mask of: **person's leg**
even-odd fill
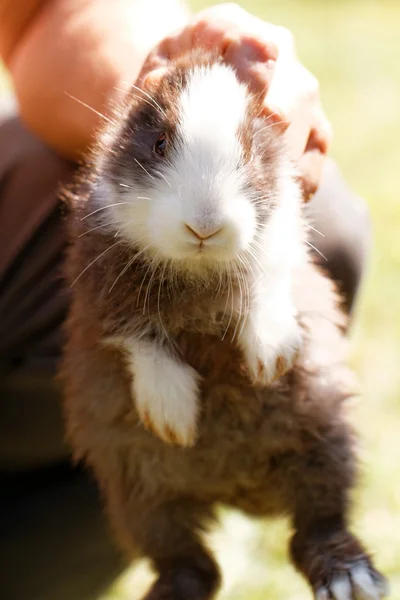
[[[63,441],[63,427],[60,392],[54,378],[61,345],[61,329],[68,303],[61,276],[62,259],[65,243],[62,212],[57,198],[58,183],[71,177],[73,167],[60,159],[26,131],[17,118],[10,118],[0,123],[0,541],[0,598],[7,600],[92,600],[106,590],[124,566],[110,535],[105,521],[96,487],[88,476],[69,466],[69,452]]]
[[[85,474],[74,471],[68,466],[58,465],[48,470],[42,468],[34,473],[21,473],[13,478],[3,478],[3,485],[9,487],[8,496],[0,502],[0,597],[5,600],[94,600],[104,593],[123,569],[124,564],[111,539],[105,517],[102,510],[96,485]]]

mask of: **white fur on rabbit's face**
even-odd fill
[[[157,171],[152,174],[142,164],[140,182],[129,176],[125,169],[123,181],[102,182],[99,192],[103,202],[112,203],[125,202],[111,207],[112,217],[106,210],[108,220],[114,222],[120,236],[153,252],[160,259],[170,259],[190,269],[202,265],[216,265],[236,260],[239,254],[247,249],[255,238],[257,224],[256,210],[246,186],[247,181],[238,131],[245,118],[248,100],[247,88],[239,83],[232,68],[218,64],[196,68],[192,71],[188,81],[177,100],[178,121],[172,146],[164,162],[157,164]]]

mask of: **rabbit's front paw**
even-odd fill
[[[302,340],[301,331],[294,317],[288,326],[276,329],[276,324],[274,327],[276,334],[271,336],[272,330],[264,330],[252,336],[250,331],[243,339],[242,344],[246,366],[249,373],[250,377],[255,384],[263,385],[267,385],[279,378],[292,368],[298,355],[301,345]]]
[[[190,366],[168,359],[164,365],[158,365],[157,369],[150,373],[137,370],[133,383],[133,390],[138,414],[144,426],[150,431],[167,443],[188,447],[194,445],[196,437],[196,428],[198,413],[198,386],[199,376]]]

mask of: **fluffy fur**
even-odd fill
[[[131,556],[149,556],[160,576],[146,600],[207,600],[218,589],[219,570],[203,541],[203,532],[212,524],[216,503],[234,506],[258,517],[283,513],[291,516],[295,532],[291,545],[292,560],[308,579],[319,600],[332,597],[338,600],[379,599],[384,592],[384,582],[357,539],[347,529],[348,499],[356,474],[352,432],[345,417],[344,402],[351,394],[351,375],[345,365],[344,320],[331,284],[306,257],[298,187],[280,137],[259,117],[261,106],[236,79],[234,72],[211,56],[194,55],[181,59],[147,96],[135,97],[114,126],[108,129],[69,197],[72,208],[70,219],[71,243],[67,266],[73,294],[62,373],[66,394],[65,408],[68,434],[78,459],[83,458],[93,468],[101,486],[116,535]]]
[[[101,154],[99,173],[83,219],[90,235],[113,235],[136,251],[110,285],[110,293],[118,286],[130,263],[141,256],[148,262],[149,283],[176,275],[209,286],[215,281],[225,306],[219,308],[226,317],[224,335],[234,326],[233,336],[242,349],[244,358],[254,382],[267,384],[290,368],[301,343],[300,331],[296,321],[291,289],[292,269],[305,258],[299,214],[300,199],[291,168],[284,153],[277,148],[266,156],[255,152],[261,145],[269,127],[258,119],[259,106],[238,81],[232,69],[214,60],[204,61],[178,71],[173,79],[162,83],[155,97],[145,96],[145,120],[131,110],[126,123],[114,132],[113,151]],[[187,368],[171,350],[171,336],[161,317],[161,288],[158,303],[157,339],[153,353],[161,364],[170,364],[175,355],[175,371],[182,371],[161,395],[154,386],[133,384],[133,397],[146,424],[161,437],[185,445],[194,444],[198,412],[197,391],[198,375]],[[128,356],[127,364],[132,376],[139,371],[138,359],[143,335],[148,337],[150,324],[143,318],[137,328],[126,336],[113,334]],[[159,159],[153,149],[160,132],[166,137],[166,155]],[[184,419],[180,403],[182,380],[191,392],[185,406]],[[266,171],[274,175],[274,185],[267,189],[264,185]],[[148,298],[146,293],[143,302],[144,317]],[[256,140],[248,140],[249,133],[260,137]],[[267,136],[272,150],[274,136]],[[149,115],[148,105],[153,108],[153,115]],[[174,91],[179,97],[170,98]]]

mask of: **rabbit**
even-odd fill
[[[355,394],[354,377],[347,365],[346,318],[336,288],[308,253],[307,231],[298,176],[281,134],[262,114],[261,101],[237,77],[235,70],[214,54],[201,51],[184,54],[144,91],[134,87],[126,102],[106,126],[72,186],[64,193],[69,204],[68,225],[70,242],[66,262],[66,278],[72,290],[71,309],[65,326],[66,342],[60,372],[65,394],[66,431],[76,459],[85,461],[97,478],[116,539],[130,558],[149,557],[158,576],[145,600],[209,600],[219,591],[221,574],[204,536],[214,525],[218,505],[234,507],[253,517],[289,516],[294,532],[289,546],[292,563],[306,577],[317,600],[378,600],[388,593],[386,579],[377,571],[361,542],[349,530],[350,494],[357,480],[357,437],[347,415],[347,403]]]

